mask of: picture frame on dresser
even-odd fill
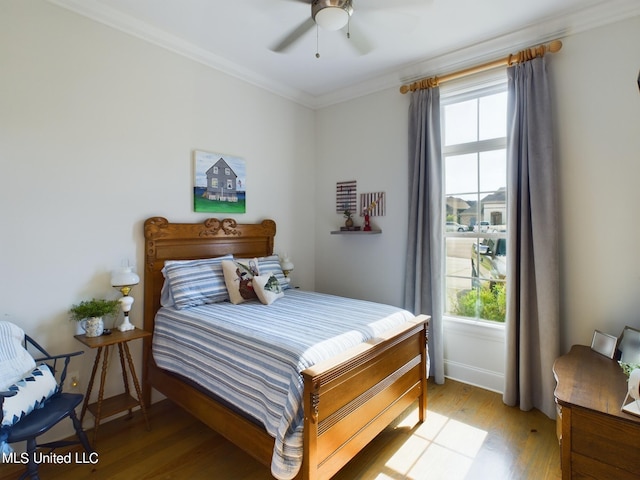
[[[626,325],[618,341],[617,348],[620,352],[620,362],[628,364],[640,364],[640,330]]]
[[[598,330],[595,330],[593,336],[591,345],[591,349],[602,355],[603,355],[609,358],[614,358],[616,352],[616,348],[618,343],[618,338],[612,335],[607,334]]]

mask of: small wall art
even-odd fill
[[[347,181],[337,182],[336,187],[336,213],[342,214],[346,211],[348,211],[352,214],[356,212],[357,207],[357,203],[356,180]]]
[[[361,204],[360,216],[364,216],[366,213],[370,216],[385,216],[385,196],[384,192],[374,192],[372,193],[364,193],[360,194],[360,206]]]
[[[195,150],[193,154],[194,164],[194,212],[239,214],[246,213],[246,163],[241,157],[224,154]]]

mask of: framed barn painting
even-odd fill
[[[193,154],[194,160],[194,212],[241,214],[246,213],[246,164],[242,158],[230,155],[195,150]]]

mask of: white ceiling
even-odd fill
[[[316,108],[422,77],[445,73],[504,54],[624,18],[640,15],[640,0],[353,0],[354,12],[350,22],[351,40],[341,31],[310,30],[284,53],[271,51],[285,36],[311,16],[310,0],[48,0],[51,2],[194,59],[312,108]],[[366,44],[372,49],[362,56],[354,46]]]

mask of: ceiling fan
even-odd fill
[[[354,13],[354,0],[293,0],[297,2],[311,4],[311,16],[302,22],[270,50],[277,52],[284,52],[299,40],[306,33],[314,27],[325,30],[334,31],[347,28],[346,34],[351,44],[362,56],[372,50],[372,44],[358,28],[358,25],[351,22],[351,18]],[[385,6],[396,6],[400,3],[425,3],[425,0],[404,0],[400,2],[393,0],[386,0],[382,2],[371,0],[367,2],[363,0],[362,5],[358,2],[358,10],[369,11],[375,8],[385,8]],[[385,5],[377,7],[373,4]],[[354,31],[353,39],[350,33]],[[315,57],[319,57],[318,52]]]

